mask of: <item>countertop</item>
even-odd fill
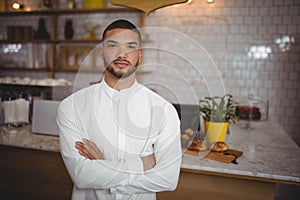
[[[182,168],[197,170],[201,171],[202,173],[209,172],[210,174],[215,173],[221,174],[225,176],[233,176],[251,179],[261,180],[273,182],[291,183],[300,184],[300,149],[292,139],[283,129],[279,124],[269,121],[265,121],[263,122],[251,122],[251,129],[246,129],[242,128],[241,123],[230,125],[230,132],[226,139],[226,144],[232,149],[243,151],[243,155],[237,159],[238,164],[229,163],[229,164],[207,159],[200,157],[184,154],[183,155]]]
[[[31,125],[25,125],[24,127],[16,129],[12,129],[5,126],[0,126],[0,144],[2,144],[12,146],[42,150],[58,152],[60,151],[59,141],[59,137],[50,135],[35,134],[31,132]]]
[[[229,164],[207,159],[201,157],[184,154],[181,166],[184,169],[196,171],[207,174],[216,174],[235,177],[268,181],[273,182],[278,182],[300,184],[300,149],[297,145],[279,124],[269,121],[262,122],[251,122],[251,129],[242,128],[241,123],[229,126],[230,132],[226,138],[226,144],[232,149],[243,151],[243,155],[237,160],[238,164]],[[49,151],[59,152],[59,136],[54,136],[33,134],[31,131],[31,126],[29,125],[18,129],[10,129],[4,126],[0,126],[0,144]]]

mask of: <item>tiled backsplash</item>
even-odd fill
[[[203,0],[195,0],[191,5],[180,5],[164,8],[154,12],[146,18],[146,27],[149,26],[169,28],[186,34],[205,47],[208,53],[212,57],[220,71],[226,93],[232,93],[236,99],[246,98],[250,93],[270,102],[269,118],[280,123],[295,140],[300,144],[300,129],[297,125],[300,119],[300,113],[296,111],[300,105],[300,90],[299,86],[300,74],[299,36],[300,32],[300,2],[293,0],[216,0],[213,5],[209,5]],[[196,89],[199,98],[209,93],[205,87],[219,78],[214,68],[208,67],[202,75],[207,75],[207,83],[203,82],[199,74],[195,74],[193,68],[184,63],[164,60],[165,63],[172,63],[170,66],[190,80],[191,86]],[[203,59],[199,57],[199,53],[190,49],[188,45],[177,46],[187,52],[190,58],[195,58],[196,62],[208,62],[209,58]],[[176,43],[176,37],[170,39],[170,35],[161,36],[159,32],[155,35],[149,35],[162,46],[166,41]],[[193,97],[189,90],[182,88],[179,80],[174,90],[179,96]],[[160,54],[148,56],[145,61],[160,63]],[[144,82],[156,79],[155,75],[149,74],[143,78]],[[160,71],[156,73],[165,78],[171,78],[168,73],[164,74]],[[184,102],[190,103],[194,99],[184,98]],[[170,80],[170,88],[177,80]],[[172,96],[165,97],[172,100]],[[163,90],[158,87],[158,91]]]
[[[194,0],[191,4],[171,6],[157,10],[146,16],[144,33],[146,38],[152,42],[145,43],[143,69],[153,71],[142,75],[142,82],[155,90],[169,100],[187,104],[196,103],[202,97],[210,93],[231,93],[236,99],[241,100],[247,97],[250,93],[263,99],[270,101],[269,118],[274,121],[279,122],[292,137],[300,144],[300,129],[298,125],[300,118],[300,112],[296,112],[300,105],[300,88],[299,84],[300,76],[300,50],[299,46],[300,32],[300,2],[296,0],[215,0],[215,4],[207,4],[205,0]],[[85,33],[82,24],[89,20],[100,24],[99,34],[108,23],[117,18],[126,18],[139,25],[139,20],[136,14],[120,14],[116,14],[63,16],[59,23],[58,33],[59,37],[63,38],[64,17],[70,17],[74,20],[75,38],[81,37]],[[66,73],[58,73],[56,77],[74,79],[74,74]],[[98,79],[99,74],[89,75],[89,80]],[[0,19],[1,30],[5,26],[4,19]],[[36,19],[33,24],[37,23]]]

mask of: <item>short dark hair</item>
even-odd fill
[[[102,40],[104,40],[107,32],[108,31],[115,29],[121,28],[119,29],[125,29],[130,30],[138,34],[139,40],[141,43],[141,34],[140,32],[134,24],[128,21],[123,19],[118,19],[120,20],[117,20],[108,25],[104,31],[103,32],[102,36]]]

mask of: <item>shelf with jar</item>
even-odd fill
[[[24,70],[48,71],[50,70],[49,58],[50,54],[49,50],[50,46],[49,44],[41,43],[6,43],[4,44],[0,44],[0,65],[1,71]]]
[[[3,51],[0,54],[1,69],[6,70],[30,70],[45,71],[49,72],[49,78],[55,78],[55,72],[76,72],[77,70],[83,70],[89,72],[102,72],[98,65],[87,67],[81,69],[80,64],[88,53],[86,49],[92,49],[102,42],[100,35],[100,30],[95,30],[102,25],[102,17],[110,16],[109,14],[117,13],[118,16],[124,13],[129,16],[138,20],[139,26],[142,27],[144,23],[144,14],[140,11],[136,9],[107,5],[108,1],[104,5],[98,3],[103,0],[87,1],[73,1],[73,3],[81,4],[74,6],[71,1],[49,0],[51,1],[37,0],[32,1],[24,0],[17,1],[24,4],[22,9],[12,9],[12,3],[16,1],[6,0],[6,4],[5,9],[0,9],[0,18],[9,20],[2,24],[2,31],[0,31],[0,47]],[[66,46],[73,46],[68,48],[75,51],[79,51],[74,58],[70,57],[70,52],[64,53]],[[15,52],[14,50],[3,50],[4,49],[8,49],[12,46],[21,46],[23,51]],[[97,63],[97,58],[92,58],[95,60],[87,62],[93,63]],[[42,49],[45,51],[35,51],[35,49]],[[72,64],[66,64],[66,60],[70,61]],[[34,3],[35,1],[40,3]]]
[[[28,15],[28,14],[32,15],[57,14],[70,14],[91,13],[98,13],[121,12],[137,12],[137,9],[117,6],[111,4],[109,0],[17,0],[19,1],[13,0],[0,0],[0,16],[7,15],[21,15],[23,14]]]

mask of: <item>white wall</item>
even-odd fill
[[[187,35],[200,44],[204,46],[220,71],[221,76],[217,73],[208,56],[205,58],[204,51],[190,47],[195,43],[186,40],[186,45],[182,44],[177,45],[179,36],[175,34],[162,34],[158,31],[149,34],[149,38],[154,40],[158,47],[170,46],[174,45],[185,52],[184,56],[190,61],[197,62],[197,66],[191,66],[182,58],[166,56],[161,53],[146,54],[145,63],[163,63],[171,67],[174,73],[172,74],[163,67],[156,66],[155,73],[144,75],[143,82],[158,80],[170,83],[169,87],[181,97],[182,102],[190,103],[194,102],[194,94],[177,78],[183,78],[173,74],[177,73],[189,80],[189,87],[194,89],[199,98],[209,92],[207,87],[219,90],[221,85],[218,81],[223,79],[225,92],[230,93],[237,99],[241,100],[251,93],[265,100],[270,100],[270,108],[269,115],[270,119],[280,123],[295,140],[300,144],[300,129],[298,125],[300,118],[300,113],[298,109],[300,105],[300,90],[299,86],[300,74],[299,57],[300,9],[300,2],[295,0],[216,0],[213,6],[209,5],[203,0],[195,0],[191,5],[178,5],[157,10],[146,17],[146,27],[156,27],[169,28]],[[252,46],[262,46],[268,47],[271,52],[266,59],[256,59],[247,55]],[[285,36],[290,36],[294,38],[294,42],[286,52],[282,52],[275,42],[276,38],[281,38]],[[157,87],[157,91],[170,100],[174,100],[174,96],[170,93],[164,93],[162,87]]]

